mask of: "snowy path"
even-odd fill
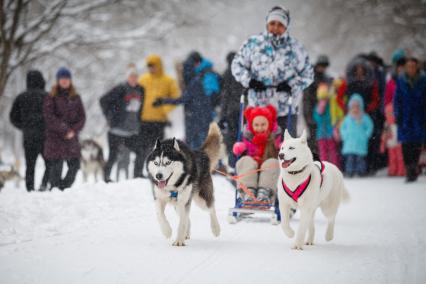
[[[79,185],[65,192],[37,193],[28,194],[22,190],[17,190],[8,185],[0,195],[0,283],[178,283],[346,283],[426,283],[426,181],[424,177],[416,184],[406,186],[400,178],[380,178],[354,179],[346,181],[352,197],[351,203],[341,207],[336,224],[335,240],[327,244],[324,239],[325,221],[317,211],[317,227],[316,245],[301,251],[290,250],[292,240],[285,237],[279,226],[272,226],[265,220],[259,222],[247,221],[231,226],[226,221],[227,210],[233,201],[233,194],[227,181],[220,177],[214,179],[217,196],[217,208],[222,230],[221,236],[217,239],[211,235],[206,213],[194,207],[191,214],[192,224],[192,238],[184,248],[171,247],[171,241],[163,238],[157,224],[149,185],[147,181],[129,181],[118,184]],[[175,232],[177,220],[173,211],[170,207],[167,213]],[[292,222],[293,227],[298,226],[298,215]]]

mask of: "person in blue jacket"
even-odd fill
[[[366,174],[367,168],[365,157],[368,155],[368,143],[373,131],[373,123],[369,115],[364,112],[364,102],[360,94],[354,93],[351,97],[348,104],[348,114],[346,115],[340,128],[340,132],[343,143],[342,153],[345,158],[345,172],[347,176],[351,177],[356,174],[363,176]]]
[[[158,106],[165,104],[184,104],[188,114],[186,117],[186,140],[188,144],[192,149],[196,149],[200,148],[208,133],[209,125],[212,121],[214,117],[214,113],[215,101],[217,101],[217,97],[220,93],[220,79],[217,73],[213,71],[213,63],[200,55],[193,58],[194,70],[194,74],[185,89],[182,96],[177,99],[167,99],[161,98],[156,100],[153,105]]]
[[[426,76],[420,72],[419,61],[415,58],[408,58],[406,62],[404,73],[397,79],[397,85],[394,100],[394,112],[398,128],[398,139],[402,144],[403,157],[406,169],[406,182],[413,182],[417,180],[418,172],[417,168],[422,146],[426,141]]]

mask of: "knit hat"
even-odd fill
[[[248,128],[253,134],[254,132],[252,124],[255,117],[259,116],[263,116],[267,119],[269,124],[268,127],[268,131],[272,131],[274,125],[275,125],[277,117],[277,113],[275,108],[271,105],[269,105],[265,107],[249,107],[245,109],[244,115],[248,123]]]
[[[319,55],[315,64],[316,66],[318,65],[329,66],[330,62],[329,63],[329,59],[327,55]]]
[[[400,60],[406,58],[406,54],[404,50],[402,49],[397,49],[392,53],[391,57],[392,63],[395,64]]]
[[[274,6],[269,12],[266,19],[266,22],[269,23],[272,21],[277,21],[281,23],[287,28],[290,22],[290,16],[289,11],[287,8],[280,6]]]
[[[66,78],[71,79],[72,77],[70,70],[65,67],[61,67],[61,69],[60,67],[56,74],[56,79],[58,80],[62,78]]]
[[[127,78],[132,75],[136,75],[136,76],[138,75],[138,71],[135,64],[131,63],[130,63],[127,68],[126,73],[126,78]]]

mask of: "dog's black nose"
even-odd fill
[[[284,160],[285,155],[282,153],[279,154],[279,159]]]
[[[157,180],[162,180],[163,178],[163,174],[161,173],[157,173],[155,177],[156,177]]]

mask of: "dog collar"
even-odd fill
[[[177,200],[178,195],[178,191],[170,191],[170,198],[176,198]]]
[[[292,175],[294,175],[298,174],[302,172],[306,169],[307,165],[305,165],[301,170],[295,171],[289,171],[288,173]]]

